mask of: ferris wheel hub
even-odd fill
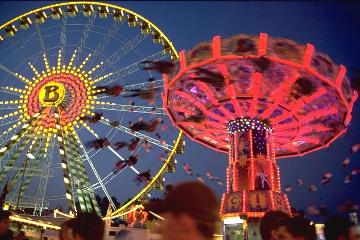
[[[82,75],[78,76],[74,74],[66,72],[66,68],[62,68],[59,72],[54,73],[49,76],[45,75],[41,77],[29,88],[27,106],[29,116],[34,116],[34,114],[38,113],[42,107],[56,108],[61,107],[59,114],[61,119],[63,119],[63,124],[67,124],[74,121],[87,107],[86,102],[89,98],[86,84],[85,82],[86,78]],[[41,124],[46,128],[55,128],[55,123],[49,119],[54,118],[50,115],[46,117],[50,120]]]
[[[63,84],[56,82],[53,81],[49,82],[43,86],[42,87],[39,94],[39,100],[42,106],[57,107],[62,103],[65,97],[66,91],[66,89]]]

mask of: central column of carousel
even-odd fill
[[[266,211],[273,210],[279,210],[290,213],[290,208],[286,194],[281,193],[280,176],[279,169],[275,161],[275,152],[271,126],[266,121],[257,119],[245,118],[238,118],[228,123],[228,132],[230,136],[229,162],[227,170],[227,186],[226,193],[223,194],[221,205],[221,213],[222,219],[252,219],[256,220],[264,215]]]

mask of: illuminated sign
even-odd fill
[[[44,106],[49,106],[56,107],[60,104],[61,104],[65,97],[66,91],[65,87],[61,84],[56,82],[49,82],[42,87],[39,94],[39,99],[40,103]]]

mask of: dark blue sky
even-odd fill
[[[128,1],[122,2],[114,1],[110,3],[128,8],[144,16],[158,26],[174,44],[177,50],[190,49],[200,42],[209,40],[215,35],[227,37],[240,33],[257,35],[261,32],[265,32],[274,37],[289,38],[303,44],[312,43],[318,50],[327,54],[337,63],[345,65],[348,69],[360,66],[360,46],[359,42],[360,4],[350,3],[320,2],[250,2],[221,1],[195,2],[161,1],[132,2]],[[325,203],[332,211],[336,211],[336,205],[350,199],[360,204],[360,176],[355,176],[350,184],[343,184],[343,178],[355,167],[360,167],[360,154],[350,154],[350,148],[358,139],[360,143],[360,105],[356,102],[351,126],[347,134],[340,138],[327,149],[301,157],[280,160],[282,186],[289,184],[293,185],[293,190],[287,194],[291,204],[297,208],[306,209],[308,205]],[[185,174],[181,165],[186,162],[192,166],[194,172],[205,175],[205,171],[210,171],[224,179],[227,160],[227,156],[213,151],[187,139],[185,154],[179,158],[177,175],[167,177],[172,182],[194,179]],[[10,3],[0,2],[0,19],[1,23],[24,12],[47,4],[48,2],[33,2],[24,1]],[[328,171],[332,172],[334,176],[329,184],[325,186],[319,185],[323,174]],[[226,189],[213,182],[207,182],[219,195]],[[319,192],[308,192],[307,187],[310,183],[318,185]],[[351,164],[343,170],[341,163],[347,157],[351,159]],[[304,186],[296,186],[295,182],[297,178],[303,178]]]

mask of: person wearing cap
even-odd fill
[[[164,219],[159,223],[158,232],[162,237],[161,240],[203,240],[212,239],[215,229],[215,225],[218,219],[219,204],[215,195],[211,189],[199,182],[186,182],[176,186],[166,194],[164,200],[152,201],[147,205],[145,206],[145,210],[159,215]]]

